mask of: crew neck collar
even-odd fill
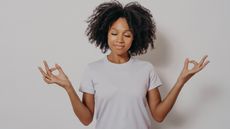
[[[117,67],[120,67],[129,65],[131,62],[132,64],[133,58],[134,57],[130,56],[129,60],[125,62],[120,64],[111,62],[108,58],[108,55],[106,55],[104,59],[107,64]]]

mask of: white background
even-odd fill
[[[74,114],[67,94],[62,88],[55,85],[48,85],[43,82],[42,77],[36,66],[42,66],[42,61],[46,59],[50,66],[59,63],[63,68],[65,72],[71,80],[80,98],[82,95],[78,90],[81,76],[86,65],[91,62],[99,59],[104,56],[98,48],[88,42],[85,32],[87,25],[85,21],[92,13],[94,8],[104,1],[87,0],[84,1],[69,0],[0,0],[0,58],[1,62],[0,67],[0,129],[55,129],[93,129],[95,121],[89,126],[85,127]],[[146,54],[137,58],[149,61],[154,64],[164,84],[160,89],[162,97],[165,97],[174,84],[183,66],[184,59],[187,57],[199,61],[203,55],[208,54],[210,62],[207,67],[193,77],[185,86],[182,90],[173,109],[162,123],[155,123],[155,129],[229,129],[230,90],[229,68],[230,64],[229,56],[230,42],[229,36],[230,32],[230,2],[226,0],[141,0],[139,3],[151,10],[157,25],[157,35],[156,48]],[[120,1],[125,4],[130,1]]]

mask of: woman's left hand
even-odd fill
[[[184,63],[184,67],[177,81],[184,83],[185,83],[195,74],[202,70],[209,62],[210,61],[205,61],[208,56],[209,55],[205,55],[200,61],[199,63],[194,60],[189,60],[187,57]],[[190,62],[191,63],[194,65],[190,70],[188,67]]]

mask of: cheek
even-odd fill
[[[115,41],[115,39],[111,37],[108,37],[107,43],[110,49],[112,49],[110,48],[114,45],[112,45]]]
[[[109,39],[110,42],[115,42],[116,41],[116,37],[114,36],[110,36]]]
[[[131,47],[133,40],[134,39],[126,39],[125,42],[126,42],[126,46]]]
[[[108,44],[110,44],[116,40],[115,36],[109,36],[108,34],[108,42],[107,40]]]

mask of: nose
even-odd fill
[[[123,43],[124,41],[123,36],[121,35],[119,35],[117,40],[119,43]]]

